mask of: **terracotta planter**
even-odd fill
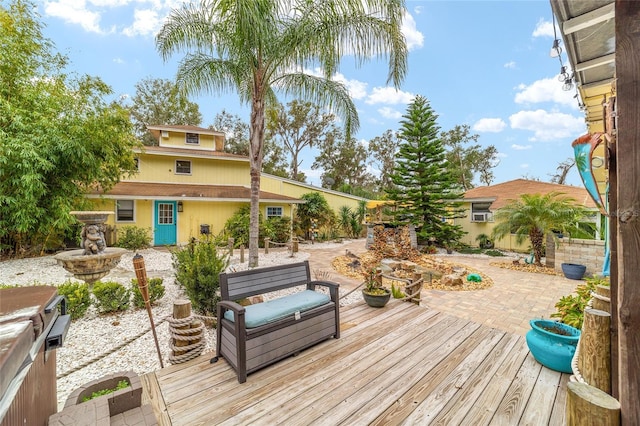
[[[368,293],[364,290],[362,290],[362,294],[365,301],[369,306],[374,307],[384,307],[390,299],[391,293],[389,289],[384,289],[386,293],[381,295],[371,294]]]
[[[565,373],[572,373],[571,363],[580,335],[580,330],[565,324],[549,320],[535,319],[530,321],[531,329],[526,336],[526,340],[528,347],[535,359],[543,365],[553,370]]]

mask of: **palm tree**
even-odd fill
[[[492,232],[492,239],[498,239],[510,234],[516,234],[516,240],[519,245],[528,237],[530,240],[534,255],[534,261],[535,265],[541,265],[541,258],[544,252],[544,246],[545,236],[552,231],[562,231],[566,232],[578,228],[578,222],[586,216],[587,210],[583,206],[576,204],[575,200],[557,192],[551,192],[546,194],[522,194],[519,200],[512,200],[494,214],[494,220],[498,222]]]
[[[343,55],[353,55],[358,66],[368,60],[388,56],[388,80],[397,88],[405,76],[407,65],[407,47],[401,31],[402,18],[405,11],[404,0],[202,0],[196,5],[187,5],[172,11],[156,38],[157,48],[166,61],[173,53],[187,51],[178,68],[177,85],[187,93],[205,92],[218,93],[237,91],[242,103],[250,104],[250,155],[251,201],[249,254],[249,267],[258,266],[258,225],[259,195],[265,128],[265,108],[276,104],[276,92],[315,103],[320,107],[327,107],[344,121],[348,136],[357,130],[359,124],[356,109],[344,84],[329,79],[337,72]],[[321,77],[304,71],[313,67],[321,69]]]

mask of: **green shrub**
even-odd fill
[[[284,243],[290,240],[291,230],[291,221],[289,217],[282,216],[284,217],[273,217],[269,218],[265,221],[263,221],[260,227],[260,239],[269,238],[273,242]]]
[[[118,237],[116,246],[131,250],[137,250],[149,247],[151,244],[151,239],[150,230],[147,228],[142,228],[134,226],[124,226],[118,229]]]
[[[214,238],[204,235],[199,240],[191,243],[184,248],[172,252],[173,262],[177,284],[182,287],[190,300],[193,308],[197,313],[207,315],[215,315],[217,304],[220,298],[218,294],[219,290],[219,275],[228,265],[228,255],[221,249],[219,253],[216,246],[219,242]]]
[[[165,292],[165,288],[163,284],[163,278],[152,278],[148,280],[147,285],[148,287],[150,304],[153,305],[160,299],[164,296]],[[142,295],[138,286],[138,280],[134,278],[131,281],[131,285],[130,290],[133,296],[133,303],[135,307],[140,308],[144,308],[145,304]]]
[[[130,305],[130,292],[122,284],[115,282],[103,282],[97,281],[93,287],[93,293],[96,299],[95,303],[97,308],[100,313],[107,313],[127,310]]]
[[[501,251],[493,249],[488,250],[484,251],[484,254],[494,257],[499,257],[506,256]]]
[[[560,322],[570,325],[578,329],[582,328],[584,316],[584,309],[591,298],[591,294],[596,288],[599,285],[609,286],[609,277],[602,278],[594,276],[590,278],[586,278],[585,283],[577,286],[575,295],[571,295],[563,296],[555,305],[557,312],[550,315],[554,318],[559,318]]]
[[[85,283],[72,282],[68,281],[58,286],[57,289],[58,293],[66,298],[66,309],[72,320],[80,318],[84,315],[92,303],[90,295],[89,286]]]
[[[115,392],[130,386],[128,380],[122,380],[117,383],[116,388],[110,389],[105,389],[94,392],[89,396],[83,398],[81,402],[86,402],[104,395],[107,395]]]

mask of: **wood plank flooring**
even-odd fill
[[[165,368],[144,378],[145,397],[151,402],[162,424],[185,425],[369,425],[427,425],[522,425],[564,424],[567,375],[548,370],[537,363],[529,353],[524,338],[422,307],[393,300],[385,308],[375,309],[361,303],[341,309],[341,338],[329,340],[248,376],[247,383],[238,384],[235,373],[224,360],[209,365],[212,354],[207,354],[187,363]]]

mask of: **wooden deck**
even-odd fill
[[[332,339],[250,375],[246,383],[238,384],[235,373],[224,360],[209,365],[211,354],[143,376],[144,398],[153,405],[160,423],[178,425],[242,425],[246,424],[325,425],[410,424],[523,425],[564,424],[567,375],[544,368],[529,354],[524,337],[510,334],[432,310],[404,302],[392,301],[383,309],[374,309],[363,304],[341,309],[341,339]]]

